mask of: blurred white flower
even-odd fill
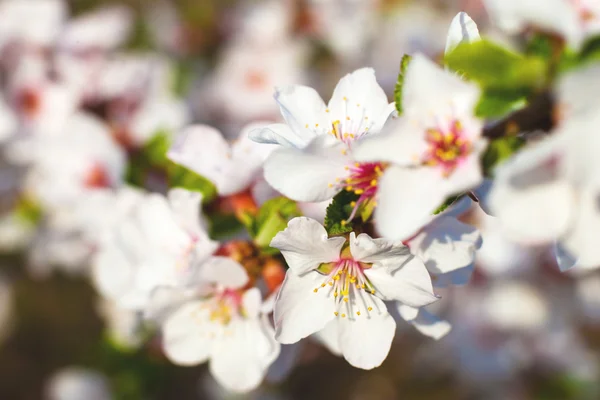
[[[138,310],[145,307],[153,290],[160,286],[179,286],[184,285],[197,274],[200,267],[216,249],[218,244],[210,240],[200,221],[200,207],[201,197],[199,193],[176,188],[169,191],[168,199],[158,194],[149,194],[132,208],[131,215],[123,219],[95,256],[93,264],[93,276],[96,287],[104,296],[115,301],[119,307]]]
[[[274,338],[273,330],[267,318],[261,311],[262,298],[259,288],[244,289],[249,279],[245,270],[240,264],[226,257],[213,257],[201,267],[199,280],[204,286],[200,298],[194,297],[184,302],[167,317],[162,325],[163,345],[166,354],[171,361],[180,365],[194,365],[209,361],[209,370],[216,380],[227,389],[238,392],[247,392],[257,387],[266,375],[268,368],[278,355],[280,347]]]
[[[304,217],[292,219],[286,229],[275,236],[270,245],[281,251],[290,267],[275,304],[274,317],[277,341],[285,344],[294,343],[307,336],[317,332],[333,351],[344,356],[351,365],[365,369],[371,369],[380,365],[388,354],[395,331],[395,323],[383,302],[395,300],[413,307],[420,307],[436,301],[429,276],[422,262],[411,255],[409,249],[401,243],[394,243],[381,239],[373,239],[365,234],[356,235],[352,231],[348,243],[345,237],[327,237],[327,232],[318,222]]]
[[[113,397],[107,378],[99,372],[79,367],[69,367],[56,372],[49,380],[46,385],[45,392],[45,398],[49,400],[111,400]]]
[[[247,126],[241,131],[238,139],[231,144],[227,142],[219,131],[206,125],[192,125],[185,128],[175,139],[174,143],[168,153],[169,159],[205,177],[213,182],[220,196],[231,195],[248,189],[262,177],[262,167],[264,161],[274,148],[273,146],[259,144],[253,141],[248,137],[248,133],[254,129],[264,125],[264,123],[254,123]]]
[[[556,33],[563,36],[569,44],[578,49],[587,37],[600,32],[600,4],[594,0],[485,0],[484,2],[491,18],[503,29],[510,33],[519,33],[531,27]]]
[[[120,308],[116,303],[106,299],[101,299],[97,306],[98,312],[105,322],[105,328],[111,341],[119,347],[128,350],[138,348],[142,344],[144,339],[143,334],[143,321],[141,313],[137,311]]]
[[[462,80],[452,73],[445,71],[421,55],[416,55],[410,62],[405,75],[402,95],[403,115],[384,127],[382,134],[365,140],[354,151],[355,158],[362,162],[385,163],[386,167],[378,184],[375,220],[377,228],[383,236],[394,239],[407,239],[431,220],[433,211],[443,203],[446,198],[477,186],[483,181],[479,158],[486,145],[485,139],[481,137],[483,122],[474,116],[474,109],[479,99],[480,91],[478,87]]]

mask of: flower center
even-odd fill
[[[583,25],[597,21],[598,17],[594,11],[587,5],[585,0],[572,0],[575,7],[578,13],[580,21]]]
[[[348,177],[344,179],[339,179],[335,185],[340,190],[345,190],[354,193],[360,197],[351,203],[353,210],[348,220],[352,220],[360,207],[376,206],[376,202],[375,198],[378,188],[379,180],[382,176],[384,171],[387,167],[387,163],[375,162],[367,163],[355,163],[351,166],[344,167],[349,173]],[[333,187],[334,183],[328,186]]]
[[[370,268],[369,264],[361,263],[349,258],[343,258],[336,262],[322,265],[318,270],[322,273],[326,273],[326,277],[321,285],[313,290],[315,294],[320,290],[329,290],[328,295],[333,295],[333,298],[337,305],[337,310],[334,315],[344,318],[356,315],[360,316],[362,312],[366,312],[366,316],[376,305],[370,297],[376,293],[374,286],[364,274],[364,270]]]
[[[426,137],[429,147],[423,158],[423,164],[431,166],[440,166],[445,176],[449,176],[457,166],[471,151],[471,143],[464,139],[464,130],[460,121],[456,120],[450,124],[448,129],[443,129],[438,127],[427,129],[426,133]]]
[[[95,163],[88,171],[84,178],[84,182],[83,183],[86,188],[94,189],[110,187],[111,183],[110,178],[107,171],[101,164]]]
[[[237,291],[230,289],[224,289],[213,297],[212,301],[207,302],[206,304],[209,308],[209,320],[214,323],[222,325],[227,325],[230,323],[233,316],[239,314],[241,310],[241,295]]]

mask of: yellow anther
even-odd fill
[[[337,281],[340,279],[340,276],[338,275],[336,275],[332,278]]]
[[[306,123],[305,128],[309,128],[309,124],[307,124]]]
[[[357,107],[360,107],[360,103],[357,103]]]
[[[325,111],[328,113],[331,111],[327,108]]]
[[[317,123],[316,122],[315,127],[318,127],[320,125]]]
[[[321,287],[325,287],[326,285],[326,283],[322,283],[321,286]]]
[[[354,191],[355,194],[360,195],[364,193],[364,190],[360,189],[358,189]]]
[[[347,97],[345,95],[343,98],[344,101],[347,101]]]
[[[316,293],[318,292],[318,288],[316,288],[312,291]]]
[[[355,161],[354,165],[356,168],[360,167],[360,163],[356,162]]]
[[[350,204],[351,207],[355,207],[356,206],[356,202],[354,201],[353,200]]]
[[[344,226],[348,223],[347,222],[346,220],[342,220],[341,223],[342,226]]]
[[[346,316],[347,315],[343,313],[341,316],[343,317],[341,318],[345,318]]]
[[[336,292],[334,292],[334,297],[337,297],[338,295],[338,293]]]
[[[365,120],[368,120],[370,118],[367,116],[366,115]]]
[[[352,186],[346,186],[345,190],[348,191],[352,191]]]
[[[349,301],[348,297],[344,297],[344,302],[348,302]]]
[[[341,152],[342,155],[347,155],[347,149],[342,149]]]
[[[368,307],[368,311],[372,311],[372,307]]]
[[[359,317],[361,315],[360,311],[357,311],[356,313]]]
[[[340,182],[342,180],[339,178],[340,177],[336,178],[335,179],[336,182]]]
[[[377,292],[373,289],[371,289],[370,292],[371,294],[375,294]]]
[[[350,120],[350,117],[348,116],[346,116],[346,120]]]
[[[334,312],[334,315],[337,316],[338,316],[338,312]]]
[[[373,179],[370,183],[371,186],[377,186],[377,180],[375,179]]]
[[[328,186],[330,188],[334,187],[333,186],[333,184],[329,183]]]

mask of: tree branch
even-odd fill
[[[497,122],[483,129],[483,136],[493,140],[507,136],[513,136],[521,132],[544,131],[550,131],[554,125],[553,114],[554,104],[554,100],[552,96],[549,92],[544,92],[534,97],[528,106],[513,113],[504,119]]]

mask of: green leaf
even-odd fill
[[[516,90],[527,90],[531,91],[542,87],[546,83],[547,69],[547,63],[542,57],[534,55],[527,56],[513,52],[487,40],[482,40],[469,43],[464,42],[458,45],[455,49],[445,56],[445,61],[448,67],[464,76],[468,79],[476,82],[485,90],[492,89],[505,90],[509,89]]]
[[[340,235],[353,231],[351,221],[347,221],[351,214],[353,207],[351,206],[351,202],[356,201],[359,196],[353,192],[344,190],[334,197],[333,200],[327,209],[324,224],[329,235]]]
[[[213,213],[208,215],[209,229],[209,236],[213,239],[217,240],[226,238],[240,232],[244,227],[234,214]]]
[[[409,63],[412,57],[410,55],[404,54],[401,60],[400,66],[400,70],[394,92],[395,105],[399,115],[402,114],[402,91],[404,80],[404,76]]]
[[[168,162],[167,153],[171,145],[171,138],[169,133],[165,131],[158,131],[152,138],[145,143],[142,149],[143,156],[151,166],[165,166]]]
[[[462,197],[465,195],[457,195],[455,196],[450,197],[439,207],[433,213],[433,215],[437,215],[441,213],[457,201]]]
[[[525,105],[527,93],[527,91],[519,90],[499,90],[490,89],[483,91],[479,102],[476,107],[475,114],[481,118],[499,118]]]
[[[288,223],[291,219],[302,215],[295,202],[285,197],[278,197],[269,200],[262,205],[258,213],[253,226],[250,230],[250,234],[253,236],[255,244],[262,248],[268,248],[273,237],[279,232],[285,229]]]
[[[215,185],[206,178],[184,167],[169,161],[168,162],[167,168],[170,187],[178,187],[202,193],[203,197],[203,202],[207,203],[213,200],[217,195],[217,191]]]
[[[509,136],[498,139],[492,140],[488,146],[482,158],[483,169],[485,176],[492,176],[494,168],[503,161],[507,159],[525,144],[524,140],[518,137],[513,136]]]

